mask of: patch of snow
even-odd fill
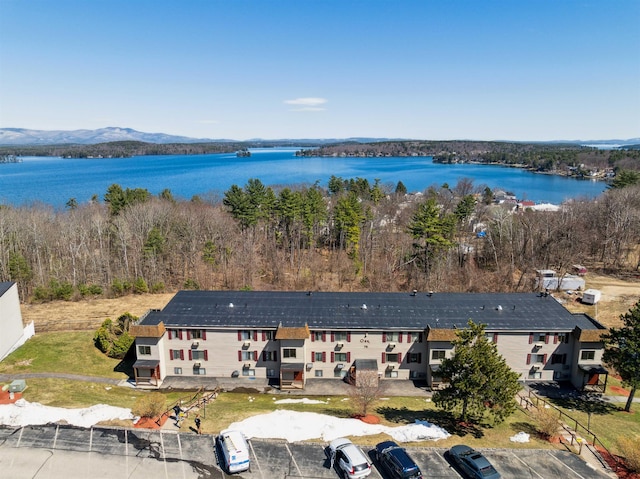
[[[525,443],[529,442],[530,436],[530,435],[524,432],[520,432],[515,435],[511,437],[510,436],[510,441],[515,442],[521,443]]]
[[[130,409],[115,407],[102,404],[94,405],[88,408],[74,409],[46,406],[39,403],[31,403],[23,399],[20,399],[13,404],[0,405],[0,424],[12,426],[20,426],[35,425],[62,422],[81,427],[89,427],[103,421],[118,419],[126,420],[134,418]]]
[[[276,404],[292,404],[296,403],[309,404],[327,404],[327,401],[313,400],[307,398],[303,398],[301,399],[285,399],[277,400],[273,403]]]
[[[384,433],[390,435],[396,442],[412,442],[428,440],[438,441],[451,435],[444,429],[424,421],[417,421],[413,424],[396,427],[391,427],[378,424],[369,424],[357,419],[344,419],[316,413],[280,410],[252,417],[230,425],[228,429],[236,429],[242,432],[249,438],[261,438],[284,439],[290,442],[294,442],[320,438],[327,441],[346,436],[359,436],[374,435]]]

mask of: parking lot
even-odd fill
[[[13,478],[120,478],[198,478],[202,479],[231,477],[217,465],[214,436],[182,433],[104,428],[84,429],[58,425],[45,426],[33,426],[15,429],[0,428],[0,471],[2,477]],[[289,443],[278,440],[252,439],[250,443],[251,451],[251,470],[232,477],[252,479],[303,478],[338,478],[337,472],[331,469],[324,452],[325,444],[319,442]],[[517,449],[483,450],[504,478],[608,478],[606,474],[595,470],[573,454],[561,451]],[[461,474],[448,462],[445,449],[426,447],[407,449],[428,478],[460,478]],[[370,477],[376,479],[383,478],[375,467]]]

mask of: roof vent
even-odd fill
[[[367,306],[366,304],[362,304],[361,309],[366,310],[367,310]]]
[[[435,293],[432,291],[430,291],[427,293],[428,297],[430,297]]]
[[[499,311],[503,311],[501,310],[503,309],[501,305],[498,305],[496,309]]]
[[[414,289],[412,292],[411,296],[416,296],[417,294],[417,289]]]
[[[234,305],[231,301],[229,304],[229,308],[233,308],[234,306]]]

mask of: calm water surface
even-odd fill
[[[144,156],[119,159],[69,159],[38,157],[25,157],[22,163],[0,165],[0,204],[22,205],[42,202],[61,209],[70,198],[75,198],[78,203],[88,202],[94,194],[102,199],[108,187],[115,183],[125,188],[146,188],[154,195],[168,187],[175,197],[189,199],[193,196],[222,195],[233,183],[243,187],[250,178],[257,178],[269,186],[318,183],[325,188],[332,174],[346,179],[359,177],[368,179],[372,184],[377,177],[384,184],[396,185],[401,180],[410,192],[422,191],[432,185],[447,183],[452,187],[462,178],[471,179],[476,186],[484,185],[512,192],[520,199],[559,204],[567,199],[581,197],[597,197],[607,186],[601,182],[578,180],[549,175],[533,174],[520,169],[496,166],[476,165],[435,165],[429,157],[359,158],[296,158],[294,152],[298,149],[252,150],[252,157],[238,158],[233,154]]]

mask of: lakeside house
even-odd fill
[[[602,365],[603,344],[600,337],[607,329],[588,315],[571,313],[548,294],[524,293],[377,293],[222,291],[179,291],[163,310],[151,310],[129,331],[135,338],[137,358],[134,367],[136,385],[158,387],[169,377],[191,377],[205,384],[220,380],[236,382],[239,387],[259,378],[276,387],[303,389],[307,381],[318,379],[343,380],[347,375],[357,377],[358,364],[377,371],[380,378],[401,381],[418,381],[432,388],[440,387],[446,379],[437,375],[441,361],[453,354],[452,340],[456,339],[456,330],[466,327],[469,320],[484,324],[487,338],[495,343],[498,351],[523,381],[569,382],[578,389],[604,392],[608,372]]]

